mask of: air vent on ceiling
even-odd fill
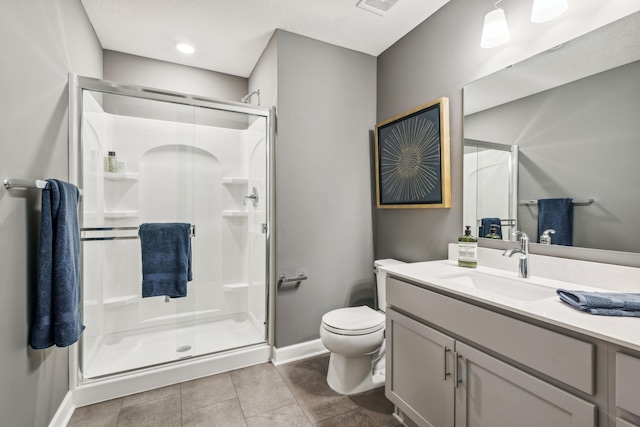
[[[384,15],[392,6],[396,4],[398,0],[360,0],[356,6],[366,10],[375,13],[379,15]]]

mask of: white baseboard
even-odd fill
[[[66,427],[73,414],[76,407],[74,403],[72,391],[68,391],[66,395],[54,416],[49,424],[49,427]]]
[[[274,351],[272,363],[276,366],[312,357],[323,354],[328,353],[328,350],[325,348],[320,339],[301,343],[285,347],[279,348],[274,347]]]

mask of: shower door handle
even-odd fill
[[[252,192],[250,195],[244,196],[243,201],[243,205],[247,206],[246,205],[246,199],[251,199],[252,201],[253,206],[256,207],[258,206],[259,197],[258,195],[258,191],[256,187],[252,187]]]

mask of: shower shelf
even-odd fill
[[[136,211],[118,211],[104,212],[104,218],[107,219],[118,219],[131,218],[138,217],[139,215],[139,211],[135,210]]]
[[[247,217],[248,213],[247,211],[233,210],[223,210],[222,212],[222,216],[225,217]]]
[[[223,285],[223,287],[231,291],[238,291],[249,288],[247,283],[230,283],[228,284]]]
[[[223,177],[222,180],[222,184],[227,185],[243,184],[247,184],[249,179],[245,178],[233,177]]]
[[[139,295],[136,294],[132,295],[128,295],[117,297],[109,298],[104,300],[103,304],[104,304],[105,308],[116,308],[131,304],[137,302]]]
[[[139,211],[116,211],[104,212],[103,215],[104,219],[117,219],[134,218],[139,216]],[[98,218],[98,213],[94,211],[86,211],[83,213],[85,221],[92,221]]]
[[[100,172],[88,171],[84,173],[86,177],[93,178],[103,177],[105,180],[112,181],[124,181],[129,180],[136,181],[140,178],[138,173],[128,172],[111,173],[109,172]]]
[[[138,179],[138,174],[136,173],[105,173],[104,176],[105,180],[117,181],[132,180],[137,181]]]

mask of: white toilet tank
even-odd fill
[[[386,312],[386,282],[385,284],[386,273],[378,269],[379,266],[383,266],[399,264],[403,264],[404,262],[398,260],[392,259],[384,259],[380,260],[374,260],[374,270],[376,274],[377,287],[377,291],[378,307],[381,311]]]

